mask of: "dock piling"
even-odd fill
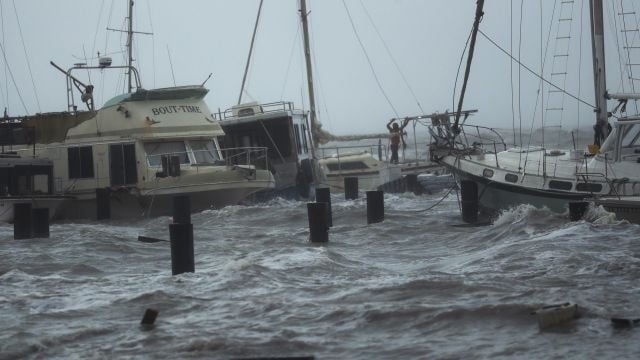
[[[97,220],[107,220],[111,218],[110,199],[110,188],[96,188],[95,193],[96,191],[96,216]]]
[[[328,229],[329,227],[327,221],[327,203],[323,202],[308,202],[307,205],[309,226],[310,238],[310,242],[328,242]]]
[[[382,222],[384,219],[384,191],[366,191],[367,209],[367,223],[370,224]]]
[[[461,205],[462,217],[463,221],[469,223],[473,223],[477,222],[478,218],[479,207],[478,190],[478,186],[475,182],[468,180],[463,180],[460,185],[461,191]]]
[[[316,191],[316,202],[320,202],[328,204],[327,205],[327,223],[328,227],[332,227],[332,212],[330,192],[330,188],[326,187],[322,188],[316,188],[315,193]]]
[[[49,238],[50,236],[49,208],[46,207],[42,208],[32,208],[32,237],[37,238]]]
[[[578,221],[582,219],[588,209],[589,203],[584,201],[580,201],[582,202],[570,202],[569,205],[569,212],[570,220],[573,221]]]
[[[358,178],[356,177],[344,177],[344,182],[345,200],[354,200],[358,198]]]
[[[21,239],[30,239],[32,236],[32,207],[31,203],[16,203],[13,205],[14,217],[13,223],[14,227],[14,239],[18,240]]]
[[[186,195],[173,196],[173,223],[169,225],[170,235],[171,256],[172,266],[172,274],[177,275],[186,272],[195,272],[194,259],[194,246],[193,225],[191,224],[190,197]]]

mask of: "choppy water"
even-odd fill
[[[328,245],[309,244],[305,202],[278,200],[255,206],[235,206],[194,215],[196,272],[172,277],[168,243],[137,243],[138,234],[168,239],[168,217],[136,222],[81,222],[52,224],[50,239],[13,240],[11,226],[0,227],[0,358],[162,358],[229,359],[245,357],[315,355],[317,359],[383,359],[568,358],[585,359],[636,358],[640,353],[640,328],[620,330],[611,327],[611,316],[640,317],[640,251],[639,226],[616,221],[604,211],[592,211],[590,221],[568,222],[568,217],[524,206],[503,214],[493,226],[461,227],[455,194],[429,212],[418,212],[439,200],[442,194],[418,196],[385,194],[386,219],[383,223],[366,226],[365,200],[345,201],[341,194],[332,194],[334,221]],[[540,306],[570,301],[579,304],[582,317],[565,325],[540,331],[531,312]],[[139,323],[146,307],[161,311],[152,330],[141,329]]]

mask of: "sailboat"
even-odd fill
[[[61,218],[91,218],[95,216],[97,192],[108,192],[112,216],[120,218],[166,215],[171,213],[171,199],[177,195],[188,195],[191,201],[191,210],[195,212],[238,203],[253,193],[274,187],[274,178],[267,169],[265,147],[246,147],[239,149],[222,149],[217,139],[225,134],[203,100],[208,91],[203,85],[179,86],[147,90],[143,88],[137,70],[132,64],[133,18],[133,1],[129,0],[127,40],[128,64],[119,66],[113,65],[110,57],[100,57],[97,67],[79,63],[65,70],[52,62],[50,63],[65,75],[68,104],[67,111],[34,115],[13,119],[35,130],[34,157],[53,160],[55,181],[62,193],[75,197],[61,208]],[[94,103],[94,85],[84,83],[77,74],[92,71],[123,71],[127,73],[128,91],[109,100],[98,110]],[[78,110],[84,104],[88,110]],[[17,153],[30,151],[25,148]]]
[[[463,220],[474,223],[478,218],[478,212],[493,215],[503,210],[523,204],[529,204],[559,212],[566,211],[570,202],[599,198],[603,196],[631,196],[640,194],[640,115],[629,116],[622,111],[628,101],[640,98],[637,94],[612,94],[606,90],[604,41],[603,0],[589,0],[590,12],[593,70],[596,105],[594,111],[596,116],[595,127],[595,140],[602,141],[599,147],[591,145],[589,151],[571,149],[563,150],[554,150],[543,147],[524,147],[508,148],[499,133],[489,128],[465,124],[460,112],[472,59],[475,40],[483,13],[483,0],[478,0],[468,57],[466,71],[457,113],[433,120],[430,131],[434,139],[431,148],[434,158],[454,173],[461,187]],[[620,103],[613,111],[609,110],[607,100],[616,100]],[[610,124],[609,119],[616,110],[620,112],[615,123]]]
[[[306,0],[299,0],[299,10],[303,31],[307,75],[308,95],[310,102],[310,111],[306,111],[296,108],[293,102],[281,101],[266,103],[250,102],[242,103],[242,96],[249,66],[262,3],[260,2],[244,76],[237,105],[217,113],[216,117],[225,132],[224,144],[232,147],[251,146],[261,146],[267,149],[267,161],[275,179],[275,187],[262,191],[254,196],[258,201],[277,196],[293,198],[313,198],[315,187],[321,183],[324,177],[318,163],[316,152],[317,136],[314,136],[314,131],[318,126],[316,116],[307,19]]]

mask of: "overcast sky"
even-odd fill
[[[335,134],[382,132],[389,118],[453,109],[453,90],[461,54],[472,24],[476,5],[474,0],[309,0],[311,40],[319,118],[326,129]],[[67,110],[64,76],[48,64],[52,60],[65,69],[78,62],[96,63],[97,52],[111,54],[115,64],[123,64],[125,36],[105,28],[124,29],[127,0],[0,0],[2,15],[2,43],[7,58],[0,57],[0,107],[7,107],[10,115]],[[213,112],[236,105],[259,0],[136,0],[134,10],[134,29],[154,35],[135,35],[134,56],[145,88],[183,85],[202,83],[211,72],[213,77],[205,84],[211,90],[205,99]],[[284,100],[308,109],[301,35],[297,0],[265,0],[252,62],[243,101],[270,102]],[[524,69],[519,75],[516,63],[511,73],[510,59],[479,35],[464,108],[480,110],[471,122],[510,129],[513,123],[529,127],[533,118],[539,82]],[[485,5],[485,16],[480,28],[501,46],[521,56],[522,62],[539,72],[549,30],[553,39],[557,33],[557,9],[552,23],[554,0],[524,1],[522,27],[520,21],[520,1],[490,0]],[[584,21],[573,23],[569,68],[571,73],[563,83],[566,90],[594,104],[587,0],[575,2],[572,17],[579,19],[582,12]],[[82,79],[96,85],[96,100],[99,105],[123,91],[122,83],[95,72],[88,80],[86,74],[78,73]],[[593,110],[565,97],[563,127],[594,123]],[[621,92],[618,52],[607,59],[609,89]],[[377,81],[351,25],[345,4],[374,69]],[[620,9],[606,0],[608,24]],[[560,52],[551,41],[546,59]],[[613,25],[607,25],[609,45],[615,42],[611,36]],[[546,60],[545,76],[549,77],[552,60]],[[634,6],[633,0],[622,0],[628,8]],[[511,89],[512,73],[514,82],[513,103]],[[640,45],[636,34],[632,41]],[[535,116],[540,118],[539,104]],[[541,34],[545,44],[541,49]]]

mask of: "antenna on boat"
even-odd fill
[[[206,79],[202,82],[200,86],[202,86],[200,87],[204,86],[205,83],[211,78],[212,74],[211,72]]]
[[[475,18],[473,26],[467,61],[464,78],[457,110],[455,114],[455,120],[452,129],[455,137],[460,131],[459,126],[459,122],[465,93],[470,71],[472,59],[473,57],[476,39],[479,27],[479,24],[484,14],[483,11],[484,0],[478,0],[477,5]]]
[[[132,53],[133,31],[132,27],[133,19],[132,21],[133,11],[133,4],[134,4],[133,0],[129,0],[128,23],[128,33],[127,31],[128,39],[127,43],[128,61],[128,68],[130,69],[132,65],[133,61]],[[131,72],[129,69],[128,74],[128,93],[131,93],[132,89],[132,81]]]
[[[127,65],[128,89],[128,93],[132,93],[132,81],[133,55],[133,34],[153,35],[154,34],[149,32],[133,31],[133,10],[134,0],[127,0],[129,5],[128,6],[128,27],[126,31],[111,28],[107,27],[107,30],[127,33],[127,59],[128,57]]]

